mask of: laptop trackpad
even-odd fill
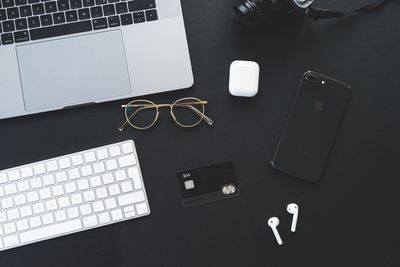
[[[61,39],[20,46],[16,47],[22,84],[25,106],[28,111],[36,111],[46,109],[59,108],[93,102],[98,102],[115,99],[119,97],[126,97],[131,94],[131,89],[121,31],[117,30],[108,32]]]

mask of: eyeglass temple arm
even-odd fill
[[[198,115],[207,123],[211,126],[214,123],[213,120],[200,111],[194,107],[190,105],[187,105],[187,107],[188,107]]]
[[[180,104],[176,104],[176,106],[180,106],[195,105],[201,105],[208,104],[208,101],[203,101],[199,102],[189,102]],[[133,104],[129,105],[121,105],[122,108],[131,107],[149,107],[154,108],[154,105],[148,104]],[[171,104],[159,104],[155,106],[159,107],[157,108],[166,107],[170,107],[173,105]]]
[[[146,106],[139,108],[127,118],[129,119],[127,120],[120,126],[118,130],[121,132],[124,130],[129,123],[130,120],[140,111],[144,109],[153,108],[153,106],[152,105]]]

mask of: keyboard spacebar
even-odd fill
[[[58,224],[40,228],[30,231],[20,233],[20,239],[22,243],[26,243],[36,241],[38,241],[42,239],[46,239],[51,237],[55,237],[66,233],[76,231],[83,228],[82,227],[81,221],[82,220],[79,219],[70,221]]]
[[[54,37],[83,32],[91,31],[92,30],[92,26],[91,21],[87,20],[88,21],[83,21],[75,23],[64,24],[55,26],[40,28],[35,29],[31,29],[30,32],[31,40],[35,40]]]

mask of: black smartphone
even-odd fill
[[[317,182],[321,177],[325,163],[336,136],[338,128],[343,117],[346,105],[350,97],[350,86],[344,83],[320,74],[308,70],[303,76],[296,94],[275,152],[271,164],[273,168],[299,178],[312,182]]]

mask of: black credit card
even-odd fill
[[[196,205],[219,200],[228,198],[240,195],[239,185],[238,185],[232,162],[222,162],[224,163],[215,164],[193,169],[190,169],[178,172],[178,178],[182,193],[182,202],[185,207]]]

